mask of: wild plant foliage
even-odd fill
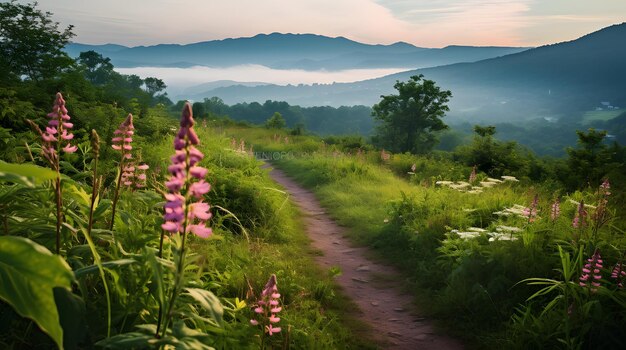
[[[57,94],[45,133],[33,122],[41,147],[33,147],[32,161],[21,164],[0,163],[0,189],[3,234],[0,238],[0,274],[8,278],[0,290],[2,314],[12,320],[12,326],[0,333],[0,343],[11,347],[21,341],[16,335],[22,333],[30,340],[26,345],[55,343],[58,348],[70,348],[96,346],[103,348],[156,348],[172,346],[183,349],[281,347],[289,342],[306,343],[308,337],[314,337],[326,344],[343,344],[351,336],[334,320],[327,324],[336,336],[321,333],[311,321],[322,306],[306,297],[298,301],[299,289],[285,289],[286,296],[300,305],[301,319],[287,313],[283,316],[308,331],[295,336],[279,327],[282,298],[277,289],[277,274],[273,274],[259,301],[239,287],[252,276],[256,282],[265,279],[277,264],[268,258],[264,242],[254,249],[247,232],[285,239],[294,233],[282,193],[258,194],[258,184],[269,179],[260,177],[258,165],[248,154],[230,151],[214,141],[211,149],[225,154],[204,156],[199,135],[216,135],[196,128],[190,104],[184,106],[178,129],[168,150],[159,143],[151,144],[151,153],[143,153],[155,166],[135,162],[145,143],[133,139],[138,137],[130,113],[113,134],[110,157],[102,159],[101,139],[94,129],[89,140],[70,145],[75,139],[69,131],[72,127],[63,96]],[[244,199],[248,210],[256,205],[260,216],[251,222],[235,204],[245,187],[243,171],[254,185],[250,188],[257,204]],[[265,327],[258,329],[249,323],[260,315],[254,310],[265,303],[270,309],[259,321]],[[209,176],[216,176],[220,185],[215,193],[210,193]],[[223,192],[230,182],[237,187],[238,194]],[[301,281],[306,276],[282,275],[288,281]],[[168,178],[149,170],[162,167],[169,174]],[[235,214],[220,204],[211,209],[209,198],[233,209]],[[172,153],[170,166],[163,167],[167,153]],[[102,162],[115,165],[108,169],[99,167]],[[83,170],[77,169],[70,164],[80,164],[82,158]],[[47,164],[51,170],[29,163]],[[254,251],[255,263],[248,257]],[[31,295],[27,303],[22,295]],[[149,175],[156,181],[146,182]],[[230,232],[231,222],[237,223]]]

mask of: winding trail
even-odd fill
[[[437,334],[429,320],[419,315],[412,302],[412,296],[402,291],[401,286],[402,277],[394,268],[373,261],[367,258],[368,248],[353,247],[348,239],[344,238],[343,229],[327,215],[313,194],[297,184],[279,169],[271,169],[270,177],[286,189],[294,203],[298,205],[303,214],[307,233],[312,241],[312,246],[324,254],[315,258],[316,262],[324,268],[335,266],[340,267],[342,274],[336,278],[337,282],[359,307],[361,314],[357,316],[371,326],[384,349],[439,350],[453,350],[464,349],[460,342],[442,334]]]

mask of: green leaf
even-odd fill
[[[63,332],[53,293],[55,287],[64,288],[70,290],[74,277],[72,271],[65,261],[59,256],[54,255],[44,247],[22,237],[4,236],[0,238],[0,297],[15,309],[21,316],[30,318],[55,341],[59,348],[63,350]]]
[[[154,344],[157,340],[154,335],[146,334],[138,332],[131,332],[116,335],[112,337],[106,338],[96,343],[96,345],[105,349],[141,349],[152,348]]]
[[[0,161],[0,181],[4,181],[16,183],[24,185],[28,187],[35,187],[36,185],[46,181],[55,179],[57,175],[55,171],[32,164],[19,164],[7,163],[3,161]]]
[[[103,268],[109,268],[109,269],[131,264],[136,263],[136,261],[132,259],[117,259],[119,260],[108,261],[101,264]],[[94,273],[98,271],[98,264],[88,266],[75,270],[75,277],[80,278],[87,274]]]
[[[105,213],[106,210],[110,207],[111,207],[111,200],[107,199],[102,199],[95,209],[93,215],[94,218],[98,218]]]
[[[54,296],[60,318],[60,322],[64,332],[64,344],[67,349],[77,349],[80,344],[86,344],[88,332],[86,318],[86,307],[82,298],[74,294],[68,289],[55,287],[54,290]]]
[[[186,288],[187,294],[197,301],[202,308],[209,313],[210,317],[215,321],[217,325],[221,325],[223,322],[223,307],[221,303],[217,297],[211,292],[206,290],[195,288]]]

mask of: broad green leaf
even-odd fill
[[[0,181],[5,181],[17,183],[30,187],[34,187],[36,185],[45,181],[55,179],[57,175],[55,171],[32,164],[16,164],[0,161]]]
[[[100,201],[94,211],[93,216],[95,218],[97,218],[104,214],[107,209],[111,207],[111,200],[107,199],[102,199],[104,200]]]
[[[203,289],[193,288],[186,288],[187,294],[193,298],[204,310],[208,312],[211,317],[215,321],[217,325],[221,325],[223,321],[223,307],[221,303],[217,297],[211,292]]]
[[[60,322],[64,332],[64,344],[67,349],[77,349],[79,344],[87,342],[87,338],[88,332],[86,318],[86,307],[82,298],[68,290],[64,288],[55,287],[54,290],[54,296],[60,318]]]
[[[55,287],[70,289],[74,276],[72,270],[60,256],[54,255],[44,247],[22,237],[4,236],[0,238],[0,297],[15,309],[21,316],[30,318],[55,341],[59,348],[63,350],[63,333],[53,293]]]
[[[90,206],[91,196],[87,193],[83,187],[77,184],[73,183],[69,183],[66,180],[65,185],[65,189],[67,194],[71,195],[74,199],[79,200],[81,205],[88,207]]]

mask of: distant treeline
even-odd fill
[[[285,102],[273,101],[269,100],[262,104],[257,102],[247,103],[240,103],[228,106],[219,97],[212,97],[200,102],[193,103],[193,110],[194,116],[207,118],[227,116],[233,120],[249,122],[255,124],[262,124],[276,112],[281,114],[290,128],[302,126],[307,130],[321,135],[338,134],[352,134],[369,135],[373,128],[374,122],[371,113],[371,108],[366,106],[343,106],[338,108],[327,106],[305,107],[293,106]],[[185,101],[179,101],[173,108],[178,111]]]

